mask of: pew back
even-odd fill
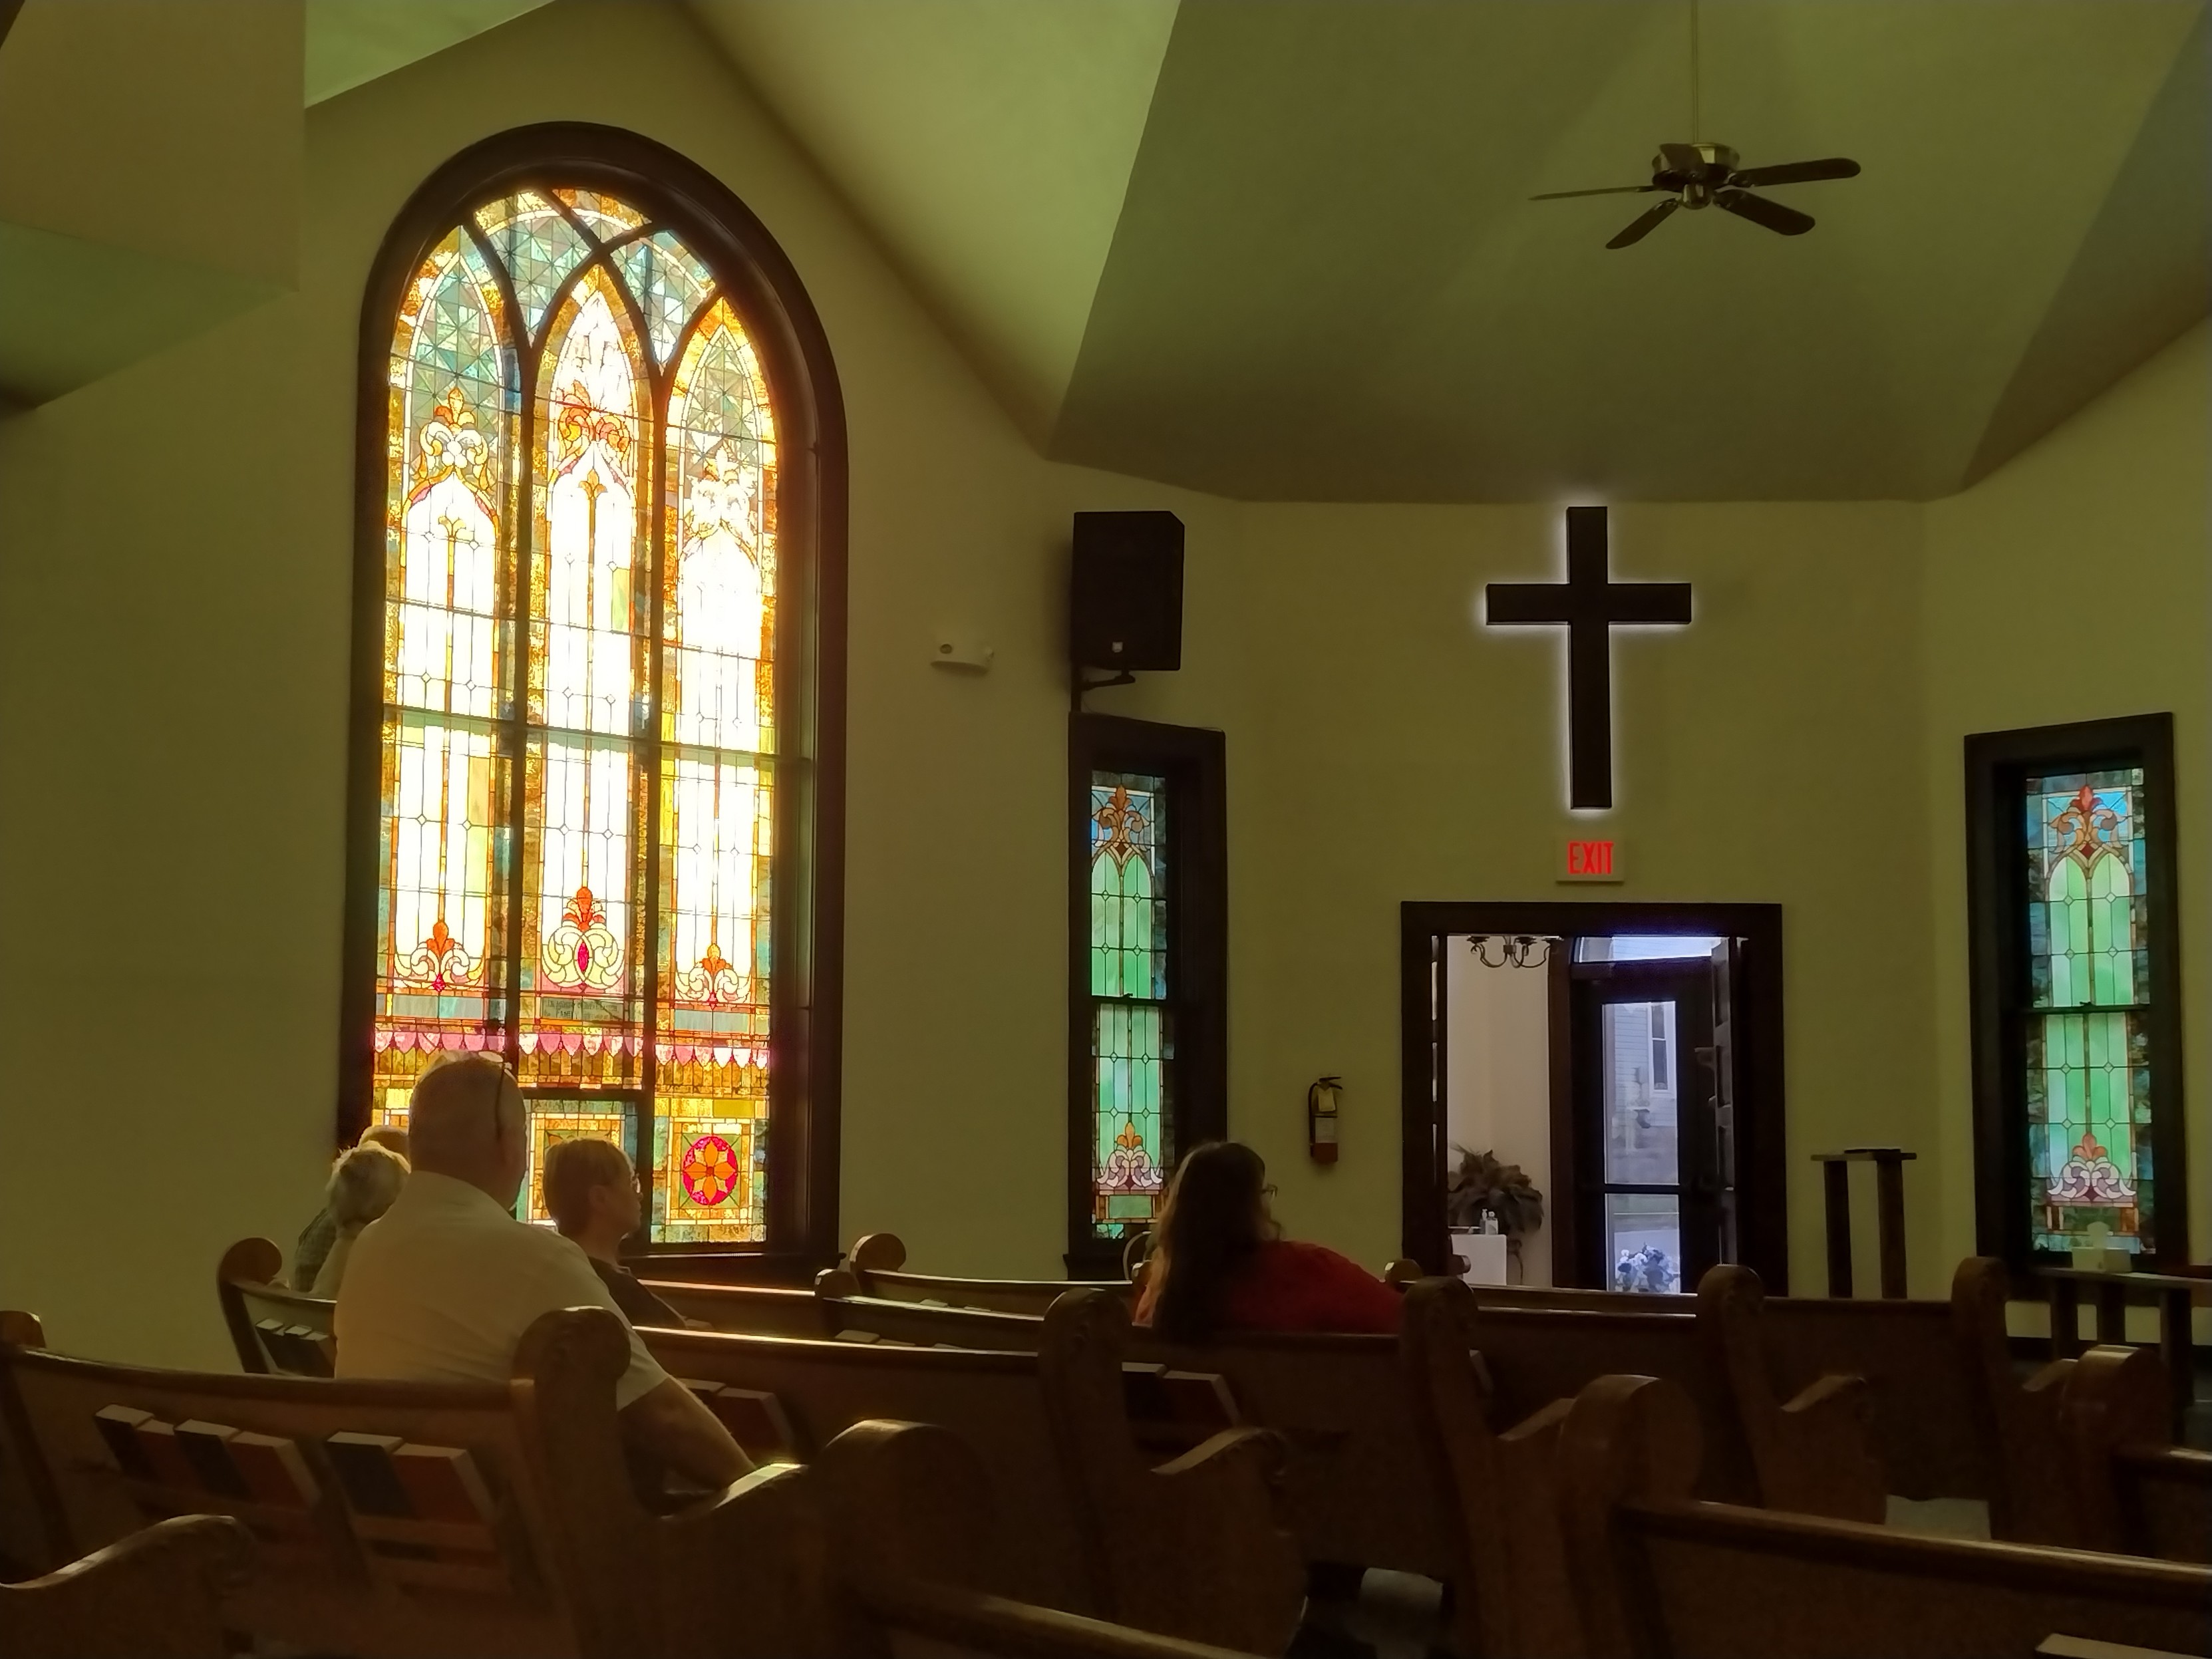
[[[1276,1431],[1285,1443],[1285,1500],[1292,1527],[1308,1560],[1394,1569],[1442,1578],[1450,1575],[1453,1561],[1401,1381],[1396,1340],[1387,1336],[1341,1334],[1227,1333],[1203,1346],[1176,1346],[1139,1329],[1131,1346],[1132,1357],[1184,1372],[1217,1373],[1225,1379],[1243,1419]]]
[[[1861,1523],[1788,1515],[1692,1500],[1697,1457],[1695,1413],[1676,1389],[1650,1377],[1601,1378],[1577,1397],[1559,1432],[1557,1478],[1570,1572],[1583,1613],[1589,1651],[1597,1656],[1692,1654],[1728,1659],[1839,1659],[1874,1653],[1906,1656],[2028,1655],[2054,1634],[2176,1652],[2206,1651],[2212,1571],[2126,1557],[1911,1534]]]
[[[216,1286],[219,1304],[242,1369],[250,1373],[330,1376],[334,1370],[333,1302],[289,1289],[276,1281],[282,1257],[273,1242],[253,1237],[233,1244],[219,1263]]]
[[[1170,1379],[1150,1371],[1126,1372],[1127,1312],[1118,1300],[1080,1293],[1066,1297],[1044,1316],[1037,1352],[1009,1352],[695,1332],[648,1331],[646,1340],[672,1374],[701,1385],[710,1407],[726,1412],[742,1441],[765,1407],[793,1455],[820,1456],[834,1437],[870,1419],[933,1424],[980,1468],[989,1491],[988,1547],[975,1553],[978,1588],[994,1594],[1184,1637],[1264,1652],[1279,1650],[1295,1627],[1304,1586],[1293,1542],[1278,1524],[1273,1492],[1282,1454],[1273,1437],[1228,1426],[1164,1465],[1140,1452],[1126,1405],[1133,1382],[1173,1395]]]
[[[242,1524],[225,1517],[197,1516],[160,1522],[109,1547],[27,1583],[0,1583],[0,1653],[55,1659],[228,1659],[234,1649],[221,1624],[220,1601],[252,1571],[253,1540]]]
[[[1479,1308],[1474,1326],[1498,1421],[1520,1422],[1558,1400],[1572,1397],[1595,1378],[1620,1372],[1666,1379],[1680,1389],[1695,1410],[1705,1451],[1697,1488],[1700,1498],[1756,1504],[1759,1489],[1722,1364],[1691,1313],[1627,1313],[1607,1310],[1492,1305]]]
[[[859,1294],[889,1300],[1042,1316],[1060,1296],[1077,1288],[1097,1290],[1127,1303],[1134,1288],[1127,1280],[1081,1281],[994,1279],[914,1273],[903,1271],[907,1254],[902,1242],[889,1232],[861,1237],[836,1267],[827,1271],[835,1294]]]
[[[792,1288],[709,1284],[655,1279],[641,1280],[644,1287],[660,1297],[685,1319],[702,1321],[710,1328],[752,1334],[817,1339],[833,1337],[840,1328],[830,1305],[811,1291]]]
[[[275,1641],[378,1655],[574,1653],[566,1594],[545,1534],[544,1493],[536,1491],[507,1388],[332,1383],[307,1379],[178,1373],[97,1364],[21,1349],[6,1349],[6,1393],[33,1434],[52,1485],[51,1526],[70,1556],[104,1547],[171,1515],[216,1514],[235,1516],[255,1534],[263,1567],[227,1610],[238,1626]]]
[[[872,1418],[932,1423],[956,1435],[984,1469],[993,1496],[993,1537],[981,1556],[987,1572],[978,1587],[1003,1596],[1084,1613],[1104,1613],[1112,1605],[1094,1579],[1081,1522],[1055,1446],[1036,1354],[965,1351],[719,1333],[647,1331],[647,1344],[671,1376],[774,1401],[793,1438],[787,1455],[806,1461],[846,1428]],[[729,1418],[730,1406],[711,1393],[707,1402]],[[731,1421],[742,1441],[753,1437],[740,1421]],[[773,1450],[756,1441],[747,1449],[757,1455]]]

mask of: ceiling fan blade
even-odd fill
[[[1635,186],[1613,187],[1543,193],[1527,198],[1533,201],[1626,193],[1648,193],[1664,188],[1656,185],[1641,185]]]
[[[1609,240],[1606,246],[1608,249],[1623,248],[1640,240],[1682,205],[1679,198],[1672,197],[1650,210]]]
[[[1783,235],[1799,235],[1814,228],[1816,221],[1810,216],[1739,189],[1729,188],[1715,193],[1715,205]]]
[[[1708,166],[1706,158],[1695,145],[1675,143],[1662,143],[1659,147],[1660,154],[1671,170],[1686,173],[1693,173]]]
[[[1733,186],[1759,186],[1858,177],[1862,170],[1858,163],[1847,158],[1835,157],[1741,170],[1733,173],[1728,182]]]

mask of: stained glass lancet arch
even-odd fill
[[[386,307],[373,283],[362,356],[382,395],[363,422],[381,430],[375,477],[364,479],[362,684],[356,708],[354,906],[343,1135],[402,1115],[414,1079],[443,1053],[491,1050],[513,1063],[530,1104],[532,1172],[522,1207],[538,1214],[537,1170],[553,1140],[599,1133],[628,1146],[647,1181],[653,1243],[805,1250],[834,1242],[835,942],[816,936],[835,907],[836,707],[822,691],[837,622],[822,580],[842,474],[817,328],[781,262],[699,212],[696,189],[664,203],[647,179],[608,188],[603,166],[547,164],[413,208],[387,245]]]

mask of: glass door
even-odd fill
[[[1612,1290],[1660,1293],[1690,1291],[1708,1267],[1729,1257],[1730,1162],[1721,1145],[1719,1085],[1715,1062],[1714,977],[1710,963],[1616,962],[1575,965],[1572,999],[1577,1188],[1585,1279]]]

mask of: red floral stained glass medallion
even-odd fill
[[[706,1207],[719,1205],[729,1197],[738,1176],[737,1157],[726,1139],[709,1133],[694,1139],[684,1152],[680,1174],[686,1195],[693,1202]]]

